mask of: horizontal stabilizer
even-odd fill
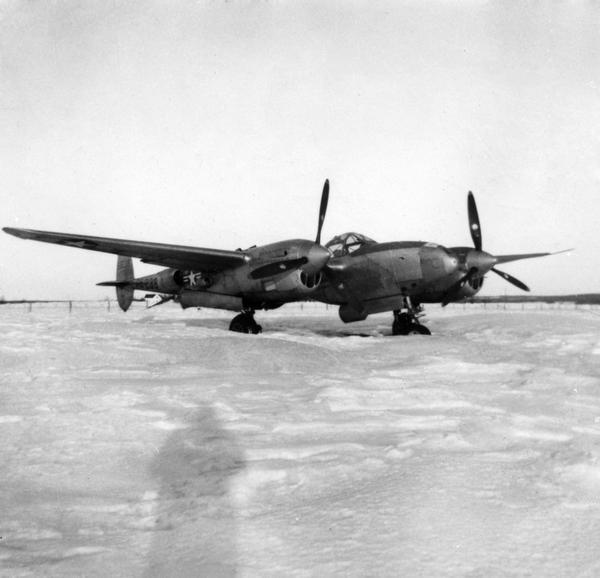
[[[130,281],[105,281],[107,282],[102,282],[95,284],[98,286],[106,286],[113,287],[122,288],[126,287],[130,285]]]

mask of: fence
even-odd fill
[[[0,301],[0,314],[4,308],[13,310],[17,309],[21,309],[27,312],[31,312],[35,309],[49,309],[58,310],[62,308],[69,313],[72,313],[74,309],[97,309],[102,308],[109,312],[113,308],[118,307],[116,300],[104,299],[106,300],[71,300],[49,301],[22,300],[8,301]]]
[[[525,310],[587,310],[600,311],[600,304],[583,304],[570,301],[560,302],[529,301],[525,302],[479,302],[475,303],[461,302],[448,304],[447,308],[451,310],[461,309],[466,310],[508,310],[512,311]],[[53,301],[10,301],[0,302],[0,314],[4,308],[29,312],[41,309],[63,310],[70,314],[79,310],[104,310],[108,312],[119,311],[118,302],[112,299],[104,299],[102,300],[75,300]],[[337,311],[337,307],[317,302],[300,302],[288,304],[281,308],[281,313],[290,312],[303,312],[307,314],[325,313],[329,311]],[[132,304],[132,310],[146,310],[144,301],[137,301]],[[172,303],[168,303],[158,306],[162,309],[175,307],[179,309],[179,305]],[[439,308],[438,304],[425,304],[426,309]]]

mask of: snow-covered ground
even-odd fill
[[[256,316],[266,332],[258,337],[228,333],[229,313],[182,311],[172,304],[146,312],[140,305],[127,314],[99,307],[58,306],[0,307],[0,576],[470,576],[600,576],[600,311],[583,309],[429,307],[428,324],[434,336],[391,337],[391,315],[379,315],[357,324],[343,326],[334,310],[315,306],[285,308]]]

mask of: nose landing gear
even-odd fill
[[[392,335],[409,335],[414,334],[431,335],[430,330],[419,322],[419,318],[422,314],[423,309],[421,305],[411,301],[409,297],[405,297],[402,309],[393,310],[394,319],[392,327]]]
[[[249,334],[258,334],[262,332],[262,327],[255,322],[254,315],[255,311],[252,309],[246,309],[232,319],[229,328],[230,331]]]

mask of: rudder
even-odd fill
[[[117,300],[120,307],[124,312],[128,310],[133,300],[134,288],[132,285],[125,285],[126,282],[134,281],[134,273],[132,259],[131,257],[123,256],[118,256],[116,277],[117,283],[123,283],[122,287],[117,284],[116,289]]]

